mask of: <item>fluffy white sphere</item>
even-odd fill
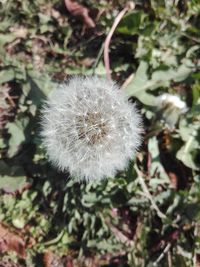
[[[179,109],[180,113],[185,113],[187,110],[187,106],[185,102],[181,100],[179,96],[175,95],[171,95],[171,94],[166,93],[161,95],[157,98],[157,103],[160,108],[163,108],[169,105],[174,106],[174,108]]]
[[[103,78],[89,76],[87,77],[75,77],[69,80],[69,82],[58,86],[51,94],[43,109],[41,118],[43,144],[52,163],[58,167],[61,171],[68,170],[77,180],[99,180],[116,174],[117,170],[121,170],[125,168],[130,160],[134,157],[136,151],[140,144],[141,124],[141,118],[135,106],[130,103],[116,84]]]

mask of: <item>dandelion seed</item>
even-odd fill
[[[57,89],[53,90],[43,110],[43,115],[41,120],[43,143],[51,162],[63,171],[68,170],[77,180],[100,180],[105,178],[114,176],[118,170],[124,169],[127,165],[129,160],[133,158],[140,144],[141,138],[141,118],[135,106],[128,101],[115,83],[96,77],[74,77],[66,84],[59,85]]]

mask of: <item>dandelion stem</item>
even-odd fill
[[[117,26],[125,14],[129,9],[134,9],[135,7],[135,6],[134,2],[128,2],[124,9],[119,13],[115,19],[113,24],[106,38],[104,45],[104,62],[106,70],[107,79],[110,80],[111,80],[110,68],[109,53],[109,47],[112,36]]]

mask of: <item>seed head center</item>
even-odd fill
[[[94,145],[102,142],[103,137],[108,133],[108,128],[105,122],[102,118],[101,114],[97,112],[89,112],[84,115],[81,116],[77,116],[76,119],[77,126],[78,138],[84,140],[87,144],[92,145]]]

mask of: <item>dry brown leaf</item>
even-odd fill
[[[73,260],[71,258],[67,258],[65,263],[65,267],[74,267]]]
[[[3,253],[7,251],[15,251],[18,255],[20,257],[24,258],[26,257],[25,244],[24,240],[18,235],[11,231],[6,227],[1,224],[0,225],[0,252]]]
[[[61,261],[59,257],[52,252],[50,251],[46,251],[44,254],[43,258],[44,266],[47,267],[60,267],[61,265]]]
[[[93,20],[89,15],[89,9],[75,2],[73,2],[69,0],[64,0],[65,4],[66,7],[71,14],[76,17],[81,18],[83,22],[87,28],[94,28],[95,26],[95,24]]]
[[[28,33],[28,29],[22,26],[14,26],[10,28],[10,32],[14,34],[16,37],[17,38],[25,39],[26,38]]]
[[[1,260],[0,263],[0,267],[22,267],[22,266],[18,264],[13,262],[14,261],[8,260]]]
[[[87,57],[82,60],[80,60],[80,64],[86,67],[88,67],[92,66],[93,63],[94,65],[95,60],[96,59],[92,58]]]
[[[200,267],[200,254],[196,254],[195,256],[196,260],[195,265],[196,263],[195,267]]]
[[[168,172],[168,176],[169,176],[172,188],[177,189],[178,187],[178,180],[179,180],[176,174],[177,173],[172,172]]]

